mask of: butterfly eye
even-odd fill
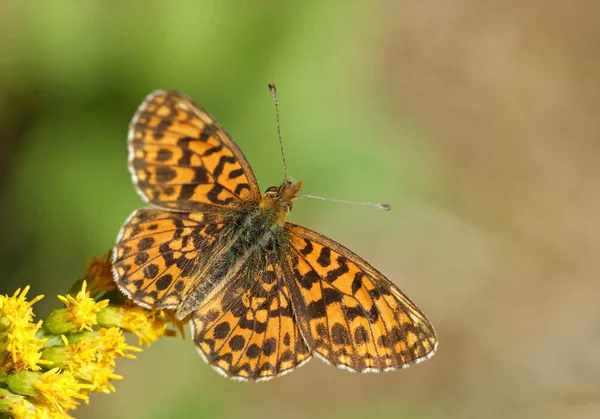
[[[272,186],[268,188],[267,189],[265,192],[265,196],[272,197],[273,197],[277,196],[279,188],[280,187]]]

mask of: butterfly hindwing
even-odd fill
[[[360,372],[372,372],[402,368],[424,360],[432,355],[436,347],[436,337],[433,328],[422,312],[391,282],[360,257],[344,247],[320,234],[300,226],[287,223],[286,228],[293,250],[288,256],[290,271],[288,282],[296,316],[305,339],[311,350],[317,355],[336,366]]]
[[[129,148],[129,169],[138,192],[148,202],[157,206],[185,211],[202,210],[208,206],[225,207],[237,201],[257,202],[260,198],[260,192],[256,179],[250,166],[242,152],[220,125],[203,109],[185,96],[172,91],[160,90],[149,95],[139,108],[130,125],[128,140]]]
[[[116,282],[120,289],[135,302],[145,307],[157,309],[166,308],[175,308],[189,291],[198,281],[195,274],[198,263],[207,257],[205,251],[218,237],[225,220],[218,213],[181,213],[152,208],[135,210],[123,225],[113,252],[113,270]]]
[[[294,316],[289,291],[283,284],[281,269],[276,263],[269,263],[262,269],[241,271],[239,280],[233,281],[231,289],[224,291],[193,313],[191,319],[194,343],[205,360],[223,375],[239,380],[266,380],[289,371],[309,360],[311,355],[303,340]],[[250,275],[251,281],[243,280]]]

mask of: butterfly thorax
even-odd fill
[[[283,183],[279,186],[273,186],[268,188],[265,193],[260,202],[259,207],[262,211],[268,212],[272,212],[276,214],[276,221],[280,226],[284,225],[287,216],[293,207],[293,200],[300,189],[302,184],[302,181],[294,181],[290,179],[285,179]]]

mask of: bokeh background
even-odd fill
[[[126,125],[144,96],[157,87],[184,91],[215,115],[244,150],[263,188],[280,183],[283,175],[268,81],[278,84],[283,137],[291,176],[304,180],[306,193],[350,200],[384,201],[393,204],[393,212],[307,200],[297,202],[290,219],[337,239],[366,258],[408,293],[430,317],[440,337],[439,352],[432,360],[405,371],[373,375],[352,375],[315,360],[287,377],[260,384],[231,382],[217,375],[196,354],[189,340],[162,339],[134,360],[123,360],[116,371],[124,376],[113,395],[96,395],[73,413],[80,418],[416,418],[600,418],[600,96],[600,4],[594,0],[492,2],[425,0],[355,2],[310,0],[302,2],[145,1],[6,1],[0,2],[0,294],[30,284],[34,293],[49,296],[36,306],[41,316],[59,303],[52,296],[64,292],[82,275],[85,259],[108,251],[126,215],[142,204],[132,186],[126,167]]]

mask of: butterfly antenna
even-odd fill
[[[321,197],[317,196],[309,195],[301,195],[296,197],[296,199],[303,198],[309,198],[333,202],[348,204],[356,205],[360,205],[371,206],[383,210],[387,211],[391,210],[391,205],[386,203],[365,202],[357,201],[348,201]]]
[[[281,152],[283,163],[285,176],[285,180],[289,179],[287,173],[287,168],[284,151],[281,134],[279,115],[278,103],[276,91],[276,87],[274,83],[269,83],[269,90],[271,94],[275,107],[276,117],[278,136]]]

